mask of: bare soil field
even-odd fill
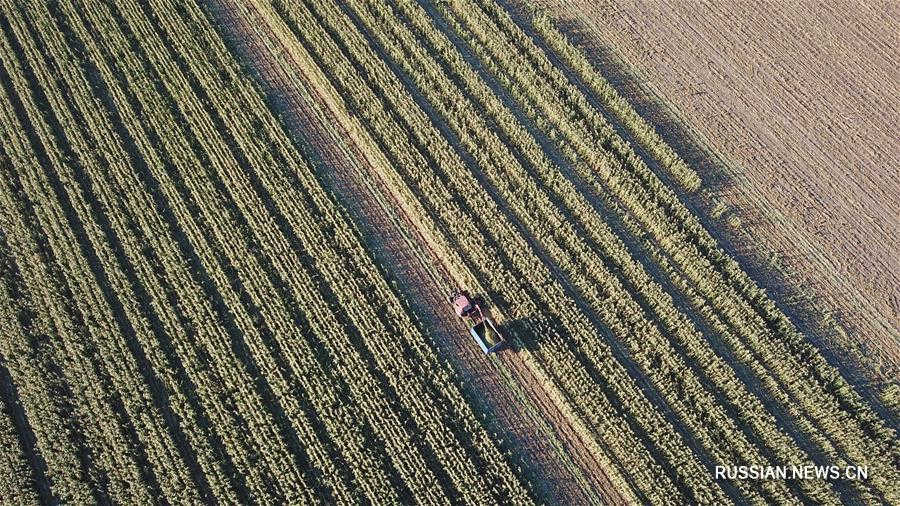
[[[691,203],[709,216],[713,227],[739,256],[756,258],[755,278],[810,327],[825,329],[818,345],[839,361],[847,354],[871,374],[855,379],[856,383],[896,381],[900,359],[900,272],[898,234],[900,219],[900,105],[898,60],[900,5],[895,2],[780,3],[662,2],[570,2],[538,0],[607,75],[661,129],[661,134],[701,170],[707,190]],[[711,151],[703,154],[685,153],[691,143]],[[785,291],[785,285],[799,286],[804,297]],[[808,310],[810,299],[817,314]],[[693,139],[678,139],[686,133]]]

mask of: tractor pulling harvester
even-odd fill
[[[480,304],[472,300],[465,291],[455,293],[448,298],[448,302],[452,305],[457,316],[462,319],[468,318],[470,323],[469,332],[476,342],[481,348],[485,354],[498,351],[503,348],[504,338],[497,329],[491,318],[485,315]]]

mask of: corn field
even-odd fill
[[[523,406],[539,397],[554,406],[553,421],[536,403],[529,416],[550,436],[567,426],[558,450],[583,501],[643,504],[802,503],[900,503],[900,442],[893,426],[848,383],[683,202],[703,180],[543,13],[520,19],[501,0],[81,0],[50,2],[0,0],[0,400],[0,504],[178,503],[529,504],[559,501],[540,483],[556,475],[523,468],[520,445],[496,423],[464,360],[452,360],[417,299],[402,281],[402,269],[420,268],[441,295],[461,287],[484,298],[508,345],[480,366],[519,390],[521,376],[537,379],[519,394]],[[368,167],[354,176],[373,192],[418,268],[384,262],[350,199],[331,184],[340,175],[317,150],[324,141],[293,125],[259,71],[265,63],[303,86],[332,115],[321,122]],[[866,480],[717,480],[715,466],[865,466]],[[267,61],[240,51],[233,17],[267,44]],[[592,493],[591,473],[602,473],[615,498]],[[462,324],[453,322],[451,336],[478,351]],[[578,441],[590,457],[571,457],[566,441]]]

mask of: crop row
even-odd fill
[[[21,407],[16,399],[16,389],[12,383],[9,369],[4,365],[0,365],[0,448],[4,449],[0,454],[0,496],[14,504],[39,504],[41,497],[37,482],[41,478],[35,466],[37,458],[26,434],[20,428],[22,424],[27,423],[21,415]],[[23,312],[21,306],[12,300],[5,289],[14,276],[7,259],[0,259],[0,278],[6,286],[0,287],[0,323],[0,332],[4,332],[10,341],[20,342],[22,329],[8,324],[18,321]],[[0,350],[0,361],[6,362],[6,357],[11,355],[4,350]]]
[[[4,129],[14,138],[5,143],[12,152],[13,163],[18,169],[21,186],[13,201],[39,202],[43,205],[30,205],[34,215],[28,224],[20,215],[14,229],[18,235],[10,242],[26,250],[35,242],[35,226],[46,235],[54,256],[34,265],[21,263],[29,256],[15,256],[26,283],[24,290],[37,305],[40,332],[60,336],[58,352],[53,361],[72,395],[73,415],[66,423],[75,424],[83,430],[81,444],[95,448],[99,473],[90,477],[82,464],[74,467],[84,473],[81,478],[87,483],[102,481],[111,497],[151,497],[134,459],[124,452],[132,445],[116,422],[118,417],[113,411],[109,380],[118,381],[122,391],[139,389],[132,379],[114,374],[113,361],[120,356],[114,348],[105,348],[106,341],[97,342],[99,359],[111,361],[102,365],[93,362],[86,333],[90,329],[114,334],[118,328],[98,287],[88,282],[91,278],[90,267],[85,257],[72,253],[79,243],[74,231],[84,232],[84,228],[66,227],[67,218],[84,209],[77,201],[60,202],[52,192],[62,187],[43,177],[42,164],[49,170],[63,170],[65,156],[50,123],[54,118],[45,116],[34,102],[41,91],[36,81],[26,82],[26,75],[38,80],[46,78],[46,67],[32,62],[39,54],[22,20],[24,16],[18,13],[7,17],[13,28],[3,31],[6,37],[3,41],[5,54],[14,54],[33,60],[24,64],[32,69],[27,72],[22,66],[7,69],[20,104],[15,108],[4,96]],[[63,498],[70,489],[73,497],[85,497],[84,485],[62,483]],[[54,260],[61,272],[52,278],[43,266]],[[11,52],[10,41],[16,41],[24,50]],[[128,362],[119,360],[115,366],[120,369],[129,367]],[[50,433],[50,441],[41,441],[46,445],[53,445],[54,434]],[[76,307],[63,302],[70,297],[76,302]],[[146,427],[146,433],[152,435],[154,428]],[[12,118],[13,111],[19,111],[19,118]],[[88,312],[91,307],[99,309],[92,315]],[[63,275],[68,286],[60,286]],[[31,139],[24,136],[30,129]],[[53,469],[65,473],[70,470]]]
[[[12,380],[18,387],[18,397],[29,417],[31,431],[35,435],[37,449],[49,465],[48,478],[58,484],[57,496],[69,500],[90,499],[92,495],[87,485],[92,481],[82,465],[81,448],[84,435],[75,432],[83,420],[67,397],[59,394],[71,392],[72,388],[59,371],[57,355],[58,351],[47,337],[54,334],[50,316],[40,303],[55,302],[58,308],[66,308],[55,289],[56,283],[45,268],[38,244],[27,240],[31,230],[14,214],[5,214],[3,222],[9,248],[8,252],[21,262],[22,268],[15,267],[19,281],[13,281],[10,271],[5,272],[4,309],[13,312],[20,318],[6,318],[2,319],[4,335],[2,354]],[[18,211],[20,203],[13,196],[19,197],[4,183],[1,194],[4,211]],[[44,290],[32,292],[33,287],[20,282],[23,276],[39,281]],[[12,149],[16,145],[4,138],[4,144]],[[10,157],[15,162],[15,154],[11,152]],[[7,181],[15,181],[11,176]]]
[[[195,94],[196,81],[189,82],[191,75],[177,66],[164,66],[173,60],[164,53],[165,44],[160,43],[156,71],[169,85],[170,96],[178,96],[183,107],[197,109],[184,111],[189,118],[198,118],[194,122],[169,115],[165,96],[145,94],[144,100],[162,116],[152,119],[147,131],[182,122],[190,129],[177,138],[165,139],[179,169],[177,173],[157,172],[153,175],[161,184],[165,197],[175,208],[177,222],[196,240],[199,261],[208,268],[216,284],[215,289],[237,316],[236,331],[247,337],[245,341],[254,360],[248,365],[266,373],[265,377],[277,399],[267,403],[280,402],[283,411],[297,439],[291,451],[295,460],[302,454],[296,447],[301,445],[307,449],[306,462],[299,460],[298,468],[310,462],[323,470],[323,485],[310,482],[290,486],[291,475],[284,476],[284,486],[286,490],[310,488],[313,492],[322,487],[346,498],[348,477],[339,471],[321,432],[317,430],[312,413],[317,407],[314,403],[319,400],[326,406],[341,405],[339,386],[312,360],[313,354],[303,354],[305,341],[300,339],[305,325],[295,324],[282,307],[269,301],[272,292],[261,292],[255,287],[256,279],[265,279],[261,267],[249,263],[253,252],[238,247],[247,242],[235,232],[241,232],[241,224],[226,213],[213,213],[215,207],[226,209],[233,204],[212,185],[211,173],[198,173],[195,167],[200,163],[219,171],[236,163],[210,114],[199,108],[203,100]],[[338,422],[338,433],[346,433],[351,443],[362,429]],[[291,398],[290,392],[302,392],[313,404],[312,408]],[[269,310],[265,325],[260,321],[250,321],[247,317],[260,318],[258,308]],[[299,352],[297,356],[289,356],[278,362],[279,350],[295,350]],[[298,384],[286,375],[285,368],[297,377],[310,380]],[[189,265],[194,258],[176,258],[176,264]],[[149,27],[145,25],[146,41],[153,41]],[[146,23],[144,16],[135,15],[134,23]],[[202,139],[202,145],[192,146],[190,138]],[[241,291],[228,291],[226,287],[233,284]],[[346,415],[335,420],[349,419]],[[140,83],[140,75],[133,77]],[[244,297],[255,297],[248,302]]]
[[[404,165],[414,166],[427,166],[428,162],[421,158],[407,143],[406,132],[397,129],[396,125],[388,123],[384,131],[377,128],[386,123],[390,115],[377,115],[370,116],[376,123],[376,129],[372,131],[373,135],[382,142],[388,143],[395,149],[384,149],[392,157],[399,153],[403,156],[418,157],[409,159]],[[326,71],[334,71],[336,76],[358,79],[354,74],[351,67],[344,66],[340,60],[335,60],[335,66],[327,65]],[[298,7],[290,6],[292,10],[283,10],[283,15],[295,26],[312,26],[308,18],[298,21]],[[351,93],[344,94],[347,96],[358,97],[362,100],[368,100],[373,96],[364,84],[353,88]],[[482,248],[477,255],[477,259],[490,269],[496,262],[496,257],[492,258],[488,255],[486,248]],[[404,190],[402,200],[406,205],[421,209],[421,203],[408,192]],[[450,217],[457,206],[445,201],[441,208],[446,217]],[[404,189],[405,185],[397,186],[405,175],[393,174],[392,182],[397,189]],[[431,220],[429,212],[415,212],[416,219],[423,219],[426,223]],[[446,260],[456,268],[460,268],[459,257],[450,256]],[[326,57],[340,57],[340,52],[336,48],[329,53],[318,53]],[[432,233],[429,238],[436,241],[441,241],[441,235]],[[427,172],[422,171],[414,175],[418,178],[430,176]],[[453,221],[454,226],[467,226],[467,223]],[[471,237],[479,237],[470,230],[466,230]],[[469,277],[469,281],[474,283],[474,277]],[[390,170],[398,165],[385,167]],[[305,34],[316,35],[311,32],[301,32]],[[442,247],[441,251],[452,251]],[[570,374],[566,378],[573,378]],[[383,124],[380,120],[386,120]]]
[[[102,474],[114,480],[108,494],[124,502],[150,492],[185,501],[204,487],[215,497],[237,502],[331,497],[345,502],[402,500],[407,494],[431,502],[444,502],[461,495],[473,503],[528,497],[507,463],[420,334],[363,249],[348,221],[292,146],[197,4],[125,2],[114,5],[61,6],[52,12],[38,7],[17,19],[33,20],[40,41],[15,32],[35,78],[27,82],[21,69],[10,70],[34,129],[6,116],[3,131],[20,132],[13,164],[23,169],[21,195],[8,194],[8,200],[49,202],[34,211],[55,255],[66,255],[61,281],[79,280],[73,290],[80,313],[108,320],[83,338],[98,347],[112,377],[108,383],[84,378],[70,365],[63,369],[69,383],[108,387],[126,403],[121,418],[101,414],[103,394],[81,390],[74,397],[96,411],[84,413],[84,421],[115,434],[116,422],[139,423],[140,442],[131,442],[132,453],[146,452],[143,474],[127,476],[127,446],[110,444]],[[53,482],[74,502],[89,502],[84,476]],[[27,163],[25,132],[31,132],[46,149],[46,163]],[[51,473],[67,473],[79,468],[48,461]],[[388,301],[391,311],[376,315],[374,301]],[[85,265],[84,250],[101,259],[100,266]],[[92,451],[100,451],[102,432],[86,443]],[[15,244],[29,245],[25,223]],[[43,446],[59,435],[53,430],[41,434]],[[490,481],[477,476],[479,467],[493,471]],[[29,271],[22,278],[37,283],[43,278]],[[198,460],[193,467],[180,460],[188,453]],[[55,283],[38,283],[33,289],[53,289]],[[168,399],[157,398],[162,383]],[[45,260],[24,270],[53,264]],[[164,402],[174,414],[161,413]],[[78,454],[73,448],[59,457]]]
[[[673,178],[685,191],[692,192],[698,190],[702,183],[701,178],[656,131],[614,87],[598,72],[594,68],[583,53],[575,47],[555,28],[551,19],[545,12],[536,12],[532,19],[532,25],[547,46],[552,48],[562,59],[571,71],[577,73],[594,92],[632,136]],[[549,60],[542,60],[537,68],[548,76],[558,71]],[[510,20],[507,13],[498,12],[499,5],[495,3],[492,8],[498,14],[494,17],[508,25]]]

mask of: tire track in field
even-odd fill
[[[226,37],[245,62],[250,62],[270,101],[294,135],[309,142],[320,159],[319,170],[326,184],[352,214],[375,258],[407,299],[442,355],[450,359],[463,380],[470,397],[477,396],[480,411],[488,414],[488,428],[513,441],[507,447],[541,490],[534,491],[546,501],[572,503],[624,503],[623,499],[573,425],[528,365],[513,351],[508,350],[493,357],[483,355],[451,312],[445,300],[446,293],[456,288],[455,278],[428,243],[376,173],[332,110],[336,106],[326,97],[308,92],[310,80],[296,59],[289,62],[294,73],[290,77],[272,58],[289,52],[259,12],[244,12],[231,0],[210,0],[211,13],[220,23]],[[255,30],[253,26],[261,28],[267,35]]]

